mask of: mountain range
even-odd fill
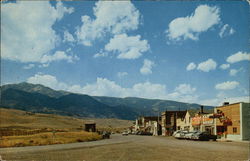
[[[121,119],[132,120],[141,115],[147,116],[152,115],[156,115],[160,112],[168,110],[198,110],[201,106],[198,104],[192,104],[168,100],[152,99],[148,99],[132,97],[121,98],[100,96],[91,96],[83,94],[78,94],[65,91],[60,91],[49,88],[39,84],[32,84],[24,82],[25,83],[14,84],[10,84],[1,86],[0,106],[6,108],[11,108],[34,112],[49,113],[72,116],[76,117],[111,118],[117,118]],[[214,107],[209,106],[205,106],[205,109],[210,110]]]

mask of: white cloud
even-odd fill
[[[107,57],[108,55],[108,53],[101,50],[101,51],[93,56],[95,58],[103,57]]]
[[[58,81],[57,78],[51,75],[47,75],[38,73],[31,77],[27,79],[27,82],[30,83],[37,84],[41,84],[54,89],[59,90],[67,90],[69,86],[64,83]]]
[[[119,78],[123,78],[123,77],[128,75],[128,73],[126,72],[118,72],[117,75]]]
[[[195,69],[196,68],[196,64],[192,62],[190,63],[189,64],[186,68],[187,71],[190,71]]]
[[[239,71],[235,69],[231,69],[229,73],[231,77],[232,76],[235,76],[238,72]]]
[[[49,63],[54,61],[67,60],[69,62],[74,62],[72,61],[80,59],[76,56],[68,55],[63,51],[57,51],[53,54],[55,55],[43,55],[43,56],[40,61],[42,63]]]
[[[64,31],[64,37],[63,42],[74,42],[75,40],[72,34],[71,35],[68,31]]]
[[[172,93],[168,94],[168,99],[179,101],[188,102],[192,102],[192,103],[197,101],[198,97],[198,95],[194,94],[196,90],[196,88],[191,86],[190,84],[179,84]]]
[[[239,51],[239,52],[236,53],[228,57],[226,61],[229,63],[234,63],[246,60],[250,61],[250,53],[244,52]]]
[[[242,68],[238,69],[232,69],[229,71],[229,75],[232,76],[236,76],[238,72],[242,71],[244,69]]]
[[[188,84],[180,84],[179,86],[175,88],[175,91],[182,94],[191,94],[195,92],[196,90],[197,89],[190,86],[192,85]]]
[[[231,35],[235,33],[235,30],[227,24],[225,24],[221,29],[219,33],[219,36],[222,38],[226,36],[227,36]]]
[[[93,9],[93,13],[95,17],[96,18],[92,19],[88,16],[86,15],[82,16],[82,26],[78,27],[76,34],[78,39],[83,45],[87,46],[91,46],[93,41],[97,39],[101,38],[107,34],[105,33],[118,34],[123,33],[130,30],[134,30],[138,28],[140,15],[139,11],[138,11],[130,1],[99,1],[95,3],[95,7]]]
[[[181,84],[177,87],[175,89],[172,93],[168,93],[165,85],[154,83],[148,82],[137,83],[130,87],[126,88],[122,87],[114,82],[105,78],[97,78],[95,82],[83,86],[79,85],[69,85],[65,83],[58,81],[55,76],[38,73],[31,77],[27,79],[27,82],[35,84],[42,84],[51,88],[58,90],[62,90],[95,96],[102,96],[125,97],[137,97],[153,99],[171,99],[177,101],[191,102],[192,103],[197,101],[198,96],[195,94],[196,88],[192,87],[188,84]]]
[[[243,102],[248,102],[249,104],[250,97],[248,96],[242,96],[238,97],[219,97],[211,99],[202,100],[197,103],[199,103],[204,105],[215,106],[222,106],[224,102],[229,102],[230,104],[234,103]]]
[[[120,59],[136,59],[143,55],[142,54],[142,53],[147,51],[151,48],[150,47],[147,41],[148,40],[141,40],[140,41],[141,37],[140,35],[134,36],[127,36],[127,34],[121,34],[119,35],[115,35],[114,38],[110,39],[109,43],[105,45],[105,50],[111,52],[117,52],[118,54],[117,58]]]
[[[198,65],[197,69],[205,72],[209,72],[211,70],[215,70],[217,65],[217,64],[213,59],[209,59],[206,61],[202,62],[199,64]]]
[[[118,85],[113,81],[111,81],[105,78],[97,78],[97,80],[95,83],[89,84],[88,84],[82,88],[82,93],[99,96],[105,96],[124,97],[129,97],[127,96],[133,97],[152,98],[164,98],[165,95],[166,97],[166,89],[165,85],[157,84],[153,84],[149,82],[141,83],[134,84],[131,88],[124,88]]]
[[[225,70],[229,68],[230,66],[230,64],[224,64],[220,65],[220,68],[223,70]]]
[[[215,89],[220,90],[230,90],[235,89],[238,85],[239,87],[239,82],[235,81],[228,81],[226,82],[220,83],[215,85]]]
[[[176,40],[176,41],[189,39],[194,40],[198,40],[199,38],[199,34],[206,31],[212,27],[220,22],[220,12],[219,8],[215,6],[213,7],[206,5],[201,5],[196,8],[194,13],[189,16],[185,17],[180,17],[175,19],[170,22],[168,30],[166,31],[168,36],[170,40]]]
[[[15,3],[2,3],[1,6],[1,50],[2,58],[15,61],[26,62],[40,62],[41,58],[45,55],[49,55],[49,52],[54,49],[58,42],[59,38],[56,34],[52,27],[58,20],[62,19],[65,14],[69,14],[73,12],[73,8],[68,8],[64,7],[61,1],[57,2],[55,7],[52,6],[49,1],[18,1]]]
[[[152,67],[156,64],[152,61],[147,59],[144,59],[144,63],[140,70],[140,73],[144,75],[152,74]]]
[[[23,67],[25,69],[30,69],[36,66],[33,64],[29,64]]]

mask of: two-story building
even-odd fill
[[[215,126],[216,128],[214,129],[215,133],[216,134],[223,139],[230,140],[250,140],[250,103],[239,102],[239,103],[230,104],[226,102],[221,106],[217,107],[214,109],[214,113],[212,117],[213,118],[215,119]]]
[[[170,136],[174,133],[173,132],[177,130],[177,120],[178,118],[182,118],[185,117],[186,113],[186,111],[164,111],[166,112],[162,112],[161,117],[162,124],[161,122],[162,130],[162,135],[165,136]]]
[[[185,113],[184,117],[180,118],[177,118],[177,130],[192,131],[193,131],[192,121],[192,117],[196,116],[195,115],[195,112],[193,111],[186,111],[186,115]]]

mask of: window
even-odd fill
[[[237,127],[233,127],[233,133],[237,133]]]

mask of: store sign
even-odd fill
[[[214,122],[213,123],[213,118],[210,118],[209,115],[204,115],[203,117],[202,124],[206,125],[209,124],[213,124]]]
[[[205,125],[209,125],[214,123],[213,118],[210,118],[209,115],[203,115],[202,117],[200,116],[196,116],[192,118],[192,124],[193,126],[198,125],[202,125],[200,124]]]
[[[201,123],[201,117],[199,116],[195,116],[197,117],[193,117],[192,119],[192,123],[193,127],[195,125],[200,125]]]

